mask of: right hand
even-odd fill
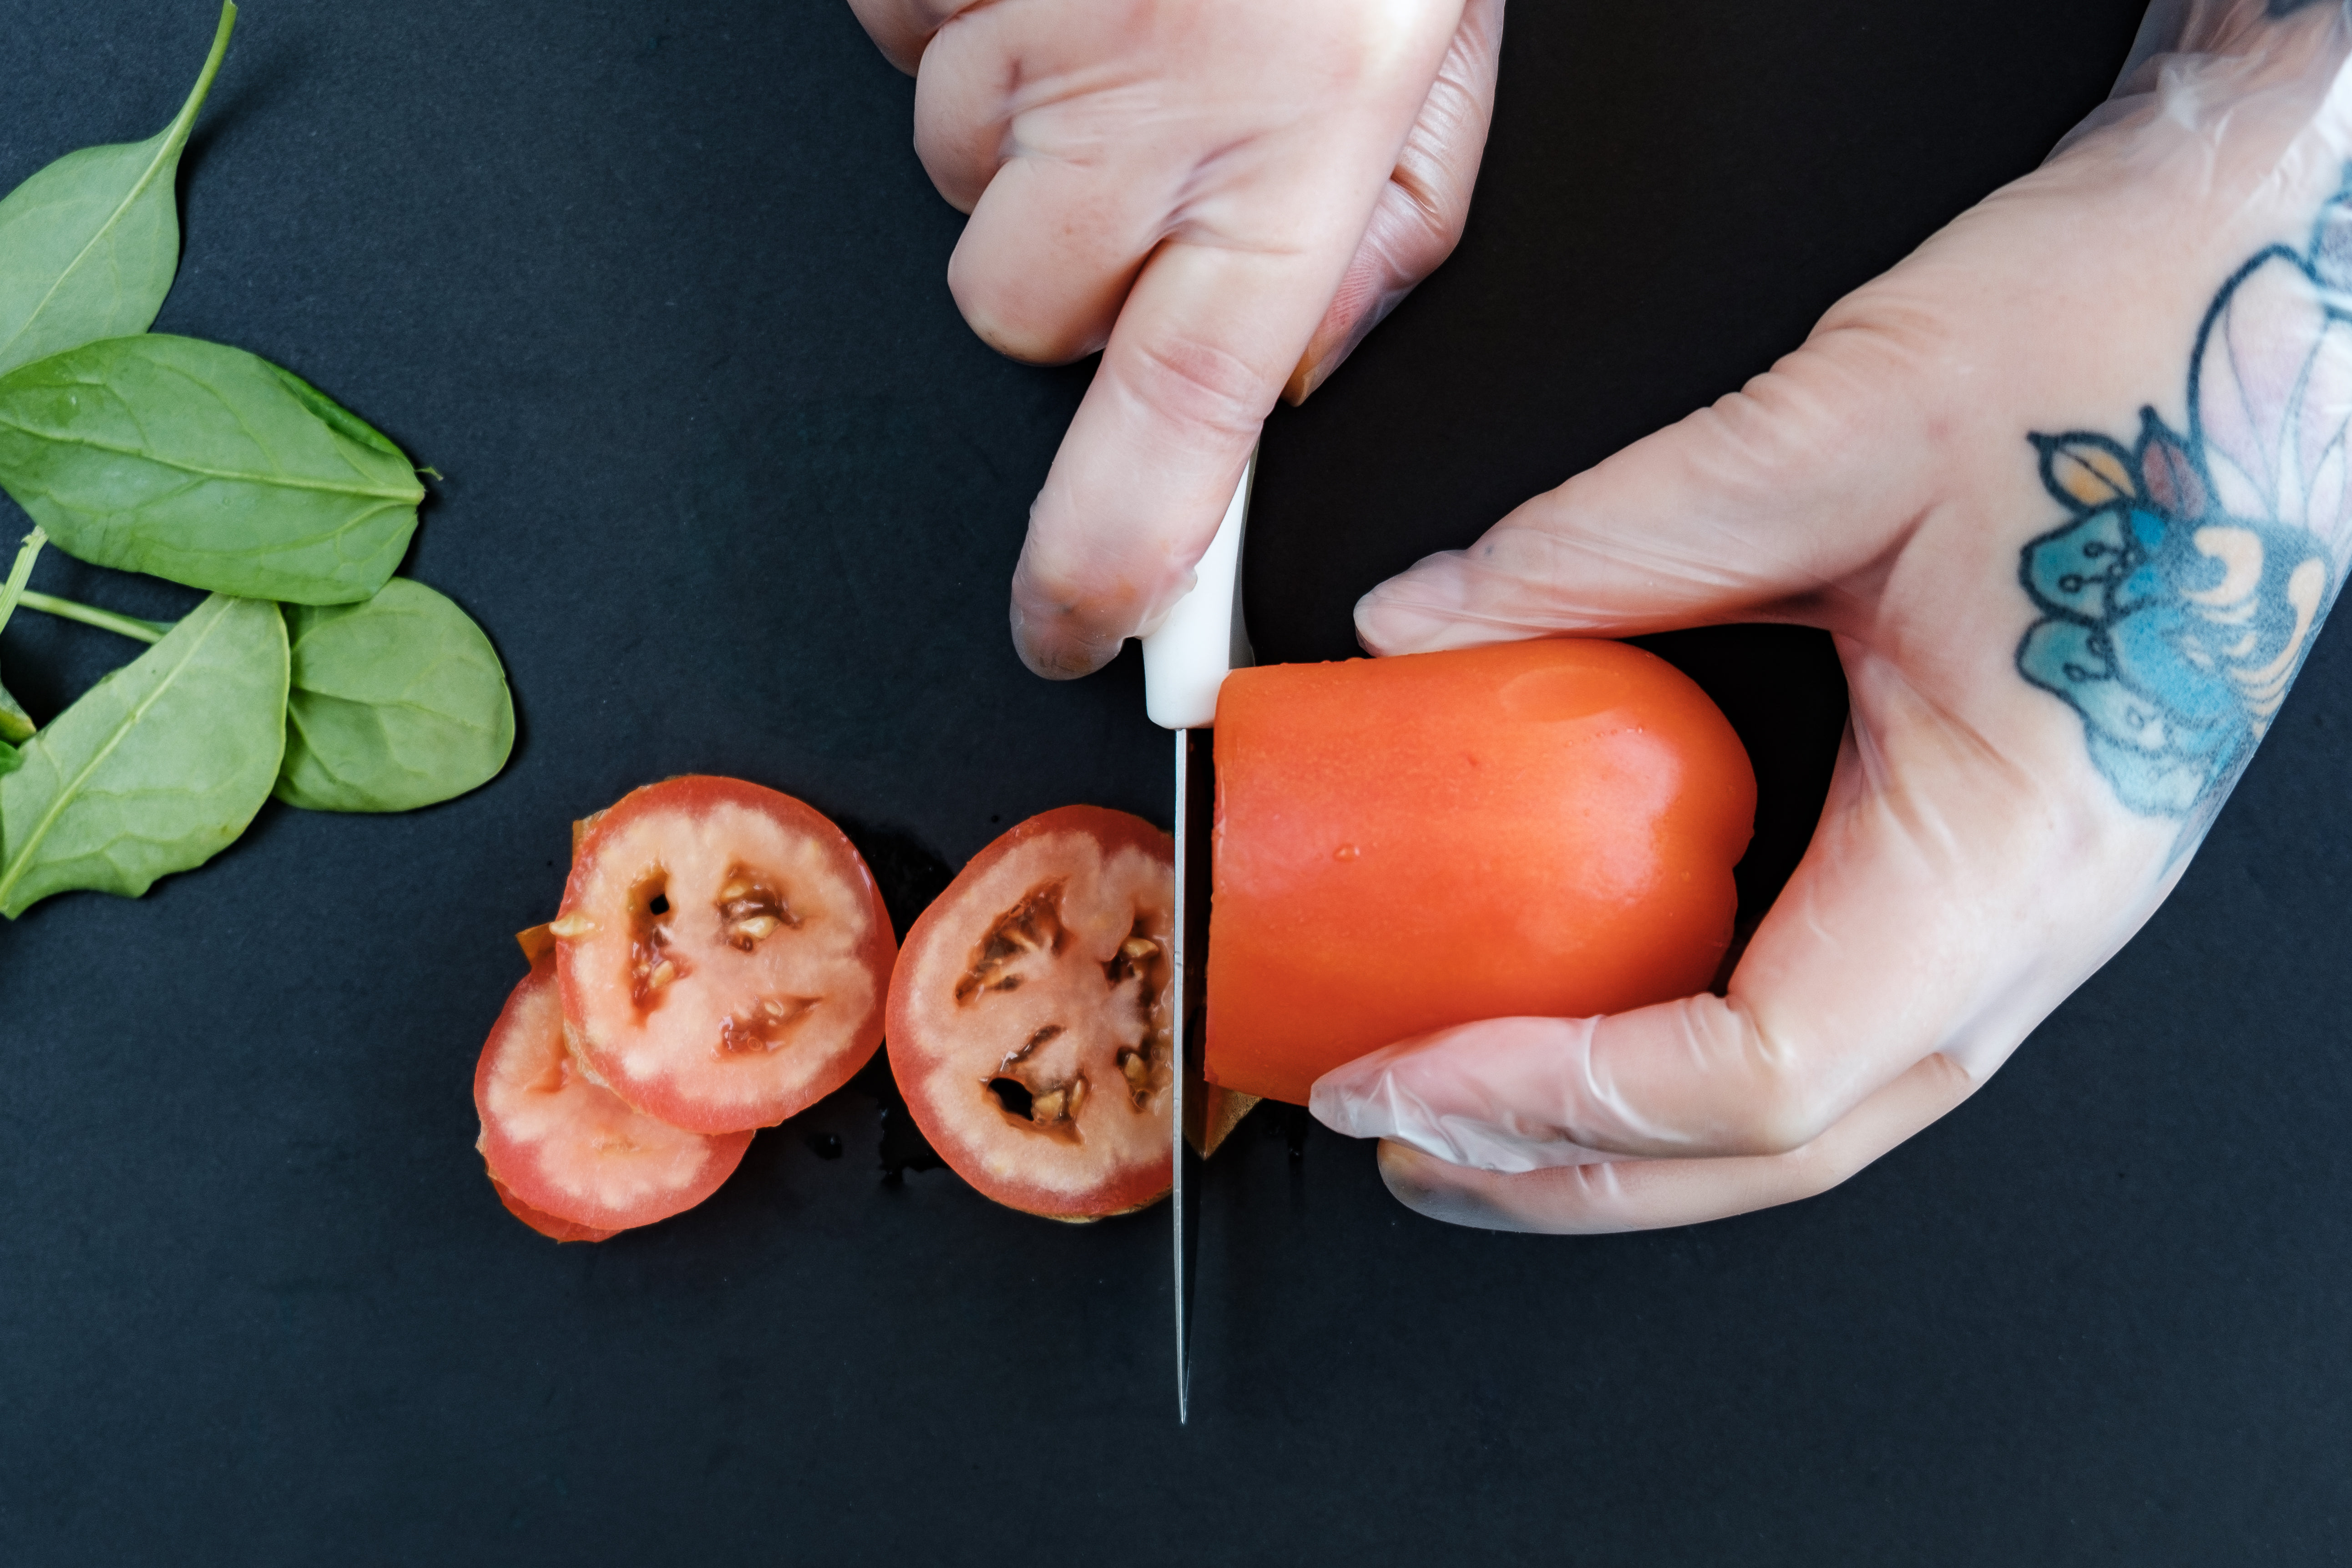
[[[1012,591],[1013,640],[1031,669],[1058,679],[1091,673],[1185,594],[1277,395],[1302,401],[1391,307],[1448,255],[1462,232],[1491,113],[1504,0],[850,0],[884,54],[918,78],[915,146],[938,189],[971,219],[949,265],[949,286],[972,329],[1005,354],[1040,363],[1105,355],[1036,500]]]

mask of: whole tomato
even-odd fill
[[[1697,687],[1664,660],[1622,643],[1556,638],[1400,658],[1239,670],[1222,688],[1214,731],[1218,795],[1207,983],[1206,1076],[1227,1089],[1303,1104],[1319,1074],[1379,1047],[1445,1026],[1500,1016],[1584,1016],[1620,1011],[1704,990],[1717,971],[1731,937],[1737,898],[1732,872],[1751,835],[1757,789],[1748,759],[1728,722]]]

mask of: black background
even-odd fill
[[[1577,1241],[1450,1230],[1393,1205],[1364,1146],[1260,1118],[1213,1173],[1192,1426],[1173,1422],[1165,1214],[1076,1229],[997,1210],[940,1169],[884,1176],[877,1099],[854,1088],[756,1142],[740,1174],[699,1211],[598,1247],[549,1246],[499,1210],[473,1152],[472,1060],[520,963],[509,934],[551,909],[572,819],[660,774],[734,772],[795,792],[852,826],[905,901],[1024,815],[1079,800],[1167,817],[1167,743],[1143,721],[1136,661],[1066,686],[1026,677],[1004,637],[1003,590],[1032,497],[1088,373],[1003,363],[962,328],[941,279],[959,227],[909,152],[910,93],[837,2],[620,5],[572,0],[254,1],[186,160],[186,263],[159,327],[243,345],[309,376],[443,472],[407,569],[465,604],[507,658],[523,719],[514,763],[492,786],[437,810],[376,819],[268,809],[236,848],[135,902],[72,894],[0,931],[0,1558],[11,1563],[1211,1562],[2336,1562],[2352,1491],[2352,1162],[2343,1017],[2352,641],[2332,637],[2172,902],[1965,1108],[1824,1199],[1685,1232]],[[1466,243],[1309,406],[1270,424],[1247,567],[1250,625],[1268,658],[1350,653],[1349,605],[1371,583],[1767,365],[1828,305],[2040,153],[2105,92],[2137,24],[2137,0],[1600,5],[1545,0],[1513,14],[1493,142]],[[180,101],[213,26],[205,0],[0,4],[0,187],[75,146],[148,135]],[[1768,891],[1814,809],[1843,696],[1819,638],[1736,631],[1664,644],[1717,689],[1758,752],[1767,820],[1749,892]],[[43,720],[131,647],[27,613],[0,644],[11,686]],[[37,586],[157,616],[194,597],[51,555]]]

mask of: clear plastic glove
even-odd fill
[[[1817,836],[1720,996],[1700,996],[1601,1019],[1491,1021],[1398,1046],[1325,1076],[1313,1089],[1314,1113],[1341,1132],[1377,1136],[1390,1188],[1423,1214],[1488,1227],[1583,1233],[1691,1223],[1796,1199],[1831,1187],[1967,1099],[2162,902],[2272,719],[2337,588],[2352,541],[2346,426],[2352,422],[2352,33],[2340,5],[2242,0],[2159,8],[2119,95],[2033,174],[2000,192],[1830,312],[1801,349],[1738,393],[1520,507],[1468,551],[1433,557],[1365,596],[1357,616],[1365,646],[1385,655],[1552,633],[1621,635],[1729,621],[1794,621],[1832,632],[1851,689],[1852,719]]]
[[[915,146],[941,195],[971,217],[948,268],[950,289],[973,330],[1007,355],[1046,363],[1105,353],[1036,501],[1012,591],[1015,647],[1038,674],[1070,678],[1098,668],[1186,593],[1276,395],[1302,400],[1404,294],[1448,256],[1462,230],[1488,126],[1504,9],[1500,0],[851,0],[866,29],[894,63],[917,75]]]

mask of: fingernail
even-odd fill
[[[1301,359],[1283,389],[1282,398],[1292,406],[1300,406],[1321,383],[1326,374],[1316,361],[1311,347],[1307,354]]]
[[[1354,1106],[1340,1091],[1334,1080],[1337,1076],[1336,1069],[1317,1081],[1310,1089],[1308,1110],[1314,1118],[1334,1131],[1349,1137],[1360,1137],[1368,1134],[1357,1127]]]
[[[1524,1231],[1528,1226],[1461,1182],[1446,1180],[1444,1163],[1407,1146],[1383,1140],[1378,1148],[1377,1163],[1385,1186],[1402,1205],[1426,1217],[1460,1226],[1503,1231]]]
[[[1014,648],[1025,666],[1034,673],[1047,679],[1073,679],[1090,675],[1115,658],[1125,638],[1110,640],[1106,647],[1063,626],[1041,626],[1028,619],[1016,598],[1010,606],[1010,624]]]
[[[1449,623],[1423,605],[1400,602],[1390,586],[1384,584],[1363,595],[1354,607],[1353,617],[1360,645],[1375,656],[1420,650],[1442,636]]]

